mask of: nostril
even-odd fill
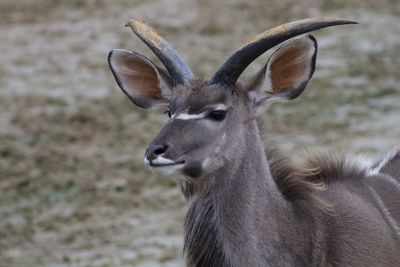
[[[163,146],[158,147],[152,152],[156,155],[160,155],[163,154],[167,149],[169,147],[165,145]]]
[[[145,157],[149,160],[153,160],[157,158],[158,156],[162,154],[167,150],[168,146],[166,145],[152,145],[154,144],[148,146],[146,153],[147,156]]]

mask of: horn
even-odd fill
[[[193,74],[189,67],[183,60],[172,46],[156,33],[154,29],[148,25],[144,21],[138,20],[131,20],[124,26],[130,27],[135,34],[152,50],[164,65],[168,71],[174,81],[175,85],[182,84],[186,84],[189,80],[193,78]]]
[[[347,24],[358,24],[358,22],[349,20],[325,17],[318,18],[315,18],[300,20],[284,24],[270,29],[258,35],[252,40],[243,46],[232,55],[218,70],[210,81],[210,84],[220,84],[228,86],[234,85],[239,77],[249,64],[269,49],[280,43],[281,43],[291,38],[308,32],[331,26]]]

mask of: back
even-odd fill
[[[380,173],[392,176],[394,178],[398,181],[400,182],[400,151],[398,151],[394,156],[385,161],[385,162],[379,171]]]

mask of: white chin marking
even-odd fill
[[[161,156],[158,157],[154,160],[152,160],[153,165],[154,164],[158,164],[162,165],[165,164],[174,164],[174,161],[171,160],[163,157]]]
[[[181,163],[175,164],[175,162],[169,159],[160,156],[150,162],[145,156],[144,160],[144,164],[151,167],[152,169],[160,172],[166,175],[171,175],[183,169],[184,163]],[[158,166],[152,166],[149,164],[160,165]],[[162,165],[166,165],[167,166],[162,166]]]
[[[158,167],[154,168],[155,170],[159,171],[164,174],[166,175],[170,175],[176,173],[181,170],[182,170],[184,164],[177,164],[175,165],[171,165],[162,167]]]

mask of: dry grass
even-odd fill
[[[143,169],[142,158],[144,148],[165,119],[162,114],[144,112],[134,108],[118,90],[106,65],[107,52],[114,47],[134,49],[155,58],[123,25],[130,18],[144,18],[172,43],[200,76],[209,76],[237,46],[267,27],[291,20],[320,15],[344,16],[361,20],[361,25],[329,29],[316,33],[321,47],[316,76],[306,92],[298,101],[273,106],[268,112],[268,134],[281,140],[285,147],[300,149],[311,147],[344,147],[377,156],[399,144],[400,89],[398,82],[400,63],[400,9],[395,0],[377,1],[295,1],[283,0],[267,3],[260,0],[189,1],[177,0],[149,1],[107,0],[75,1],[28,0],[0,2],[1,59],[0,74],[0,266],[181,266],[181,227],[185,204],[173,182]],[[266,62],[263,56],[245,74],[244,79]]]

